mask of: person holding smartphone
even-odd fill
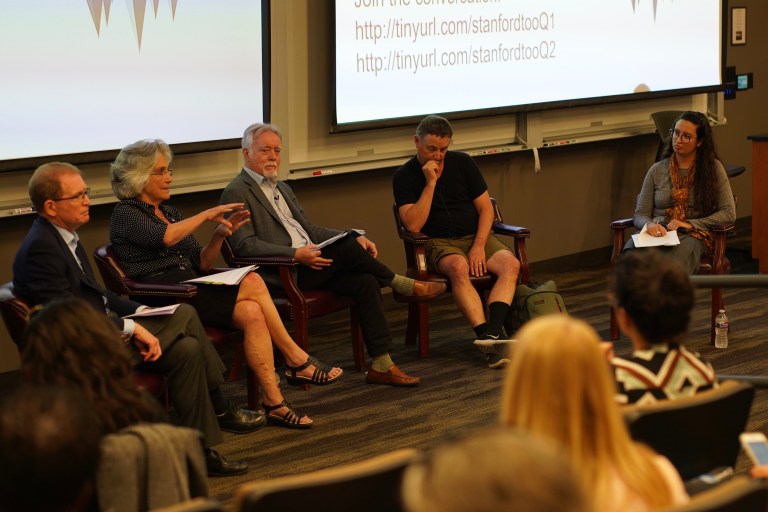
[[[745,451],[754,465],[750,471],[751,476],[755,478],[768,478],[768,440],[764,434],[760,432],[745,432],[740,435],[740,440],[742,447]]]

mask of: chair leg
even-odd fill
[[[359,371],[365,371],[366,367],[365,350],[361,328],[357,309],[353,307],[350,310],[350,325],[352,338],[353,352],[353,357],[356,369]]]
[[[248,407],[251,410],[258,410],[259,406],[259,385],[258,381],[255,376],[254,372],[248,367],[246,378],[247,393]]]
[[[170,409],[170,399],[167,378],[164,376],[162,376],[162,393],[161,391],[162,399],[162,403],[164,406],[166,415]]]
[[[257,410],[259,406],[259,384],[251,368],[247,366],[244,350],[244,343],[238,343],[233,361],[232,367],[227,378],[227,382],[233,382],[239,380],[240,376],[240,369],[244,363],[247,369],[246,374],[246,385],[248,404],[249,409],[253,410]]]
[[[429,318],[428,303],[419,303],[418,306],[419,341],[419,358],[427,358],[429,354]]]
[[[228,376],[227,379],[228,382],[233,382],[239,380],[240,376],[240,370],[242,366],[245,362],[244,343],[239,343],[236,349],[236,351],[233,359],[233,363]]]
[[[308,319],[303,315],[298,314],[293,318],[294,328],[294,340],[297,345],[307,353],[309,354],[308,343]],[[310,390],[310,384],[303,384],[298,387],[304,390]]]
[[[617,340],[620,335],[619,329],[616,317],[615,309],[612,306],[610,309],[610,322],[609,335],[611,340]]]
[[[408,316],[405,340],[405,344],[415,344],[419,333],[420,320],[418,304],[413,302],[408,304]]]
[[[715,319],[718,314],[720,309],[724,309],[723,292],[721,288],[712,288],[711,309],[711,315],[710,342],[714,347],[715,339]]]

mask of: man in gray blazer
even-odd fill
[[[123,334],[124,343],[130,348],[136,366],[167,375],[169,395],[182,425],[200,430],[204,437],[209,475],[226,476],[247,472],[247,464],[240,461],[229,461],[209,447],[222,442],[221,429],[236,433],[250,432],[264,425],[267,420],[262,413],[238,408],[223,396],[219,387],[223,382],[224,365],[209,340],[194,308],[183,304],[171,315],[144,317],[139,321],[121,318],[145,308],[141,304],[123,298],[103,288],[98,284],[83,246],[75,230],[89,221],[90,193],[77,167],[67,163],[55,162],[40,166],[28,181],[30,198],[39,215],[22,242],[13,264],[14,292],[32,305],[45,304],[57,298],[72,296],[81,298],[95,309],[108,315]]]
[[[367,383],[400,386],[416,386],[420,379],[403,373],[391,360],[392,339],[382,308],[380,288],[389,285],[403,300],[430,300],[446,290],[445,284],[416,281],[396,274],[376,259],[377,251],[375,244],[363,236],[351,235],[318,250],[315,245],[340,233],[339,230],[313,225],[307,218],[288,184],[276,180],[280,163],[281,135],[275,126],[257,123],[246,128],[242,141],[245,169],[225,188],[220,199],[222,203],[243,202],[251,212],[251,221],[231,236],[230,241],[236,254],[244,256],[285,256],[294,258],[302,264],[297,271],[297,283],[300,289],[326,289],[354,299],[358,306],[363,334],[368,352],[373,360],[365,378]],[[271,286],[280,287],[276,272],[260,269],[263,278]]]

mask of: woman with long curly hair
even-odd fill
[[[614,398],[615,385],[597,334],[586,322],[566,316],[552,315],[538,318],[525,325],[519,332],[511,363],[507,368],[503,388],[501,423],[528,431],[553,442],[569,457],[585,488],[590,491],[596,511],[640,512],[687,502],[688,498],[678,473],[668,460],[631,439]]]
[[[82,389],[102,423],[105,433],[115,432],[124,427],[144,421],[164,421],[165,415],[157,402],[134,383],[130,354],[123,344],[121,334],[107,316],[96,311],[82,299],[68,298],[51,302],[33,315],[25,332],[22,353],[22,372],[25,382],[30,384],[72,386]]]
[[[701,254],[712,251],[713,241],[710,229],[715,225],[733,223],[735,219],[735,203],[726,172],[717,155],[711,127],[705,115],[695,111],[685,111],[677,118],[662,154],[662,159],[651,167],[647,173],[637,200],[633,221],[638,230],[645,228],[651,236],[664,236],[668,231],[677,230],[680,241],[679,245],[662,248],[668,255],[680,263],[692,274],[698,270]],[[624,246],[625,250],[636,248],[631,237]]]

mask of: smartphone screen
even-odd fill
[[[765,442],[761,441],[754,441],[748,443],[749,448],[753,453],[756,459],[760,465],[768,464],[768,446]]]

